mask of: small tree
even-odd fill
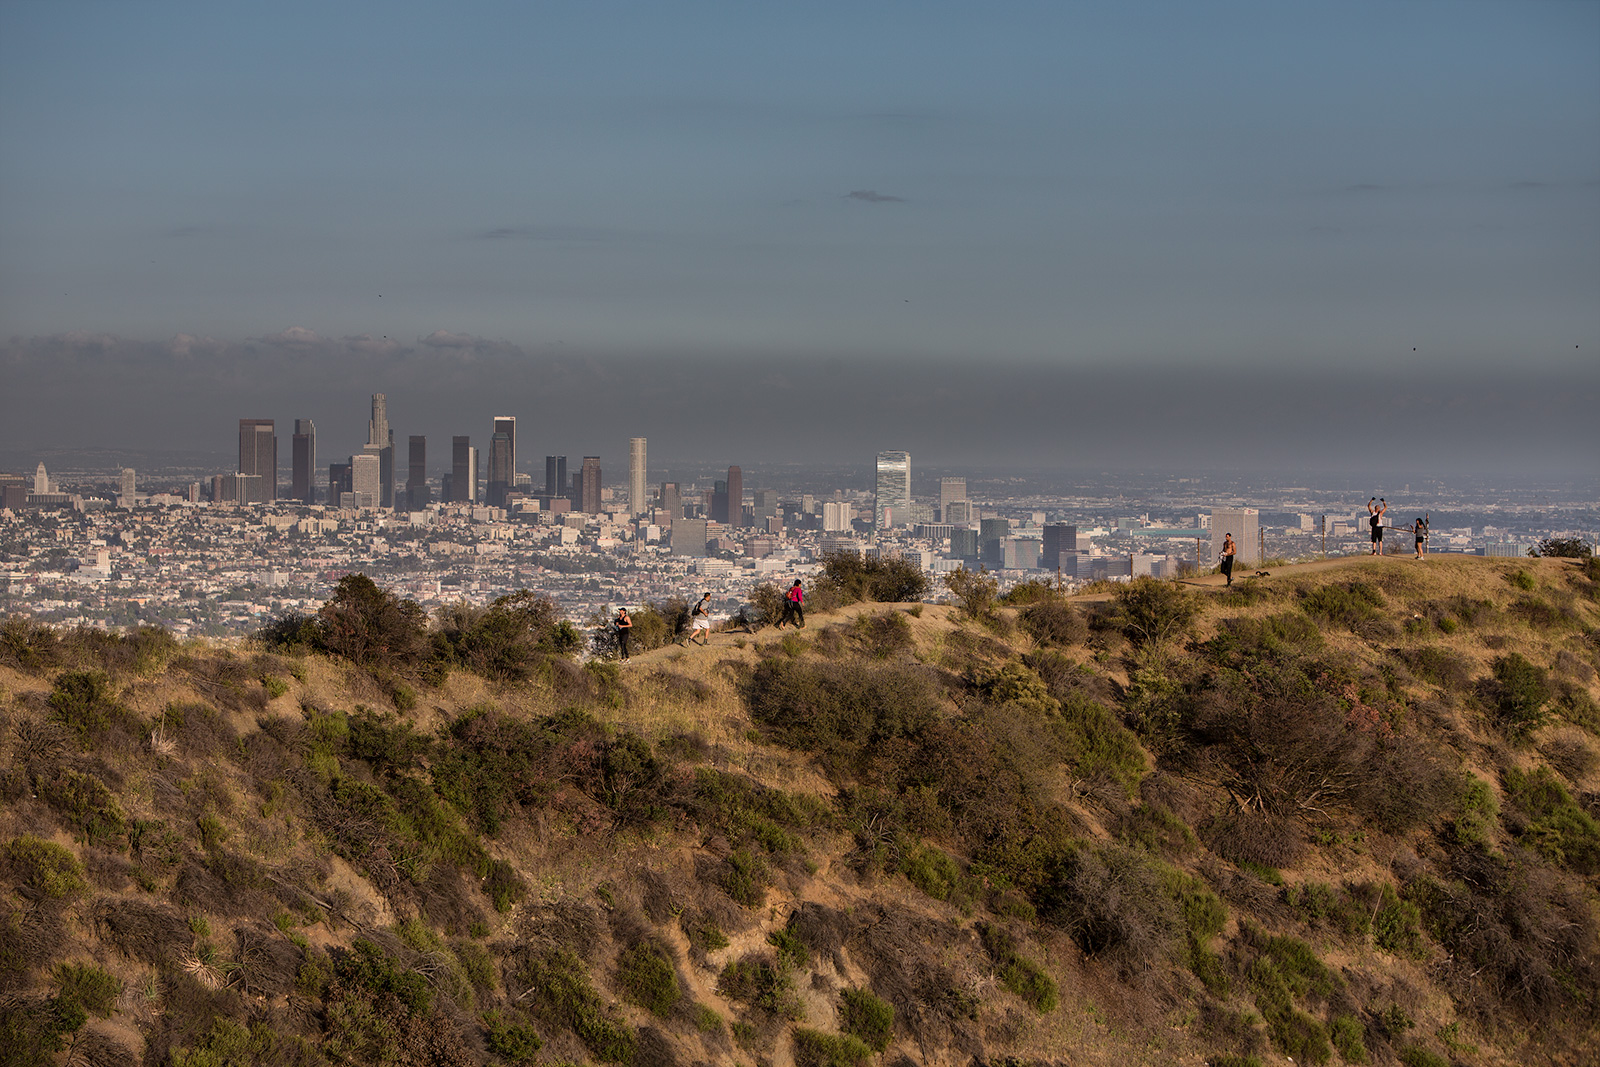
[[[967,570],[964,565],[953,572],[946,574],[944,581],[951,592],[957,599],[966,615],[972,619],[986,618],[994,614],[994,606],[998,591],[998,580],[981,564],[976,572]]]
[[[1493,660],[1494,691],[1500,719],[1508,734],[1515,738],[1524,736],[1539,726],[1544,720],[1545,707],[1551,697],[1548,673],[1516,651]]]
[[[1546,538],[1529,551],[1529,555],[1535,557],[1549,557],[1587,559],[1593,555],[1593,549],[1588,543],[1578,538]]]
[[[363,667],[392,667],[414,663],[426,648],[425,613],[414,601],[400,598],[379,587],[364,574],[356,573],[340,578],[333,598],[319,610],[323,645],[331,653],[342,656]]]

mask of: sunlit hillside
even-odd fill
[[[916,591],[842,580],[817,591],[806,629],[743,626],[691,648],[673,642],[680,604],[639,613],[631,661],[577,656],[590,642],[532,596],[430,619],[362,579],[349,579],[318,617],[281,620],[248,646],[179,643],[157,630],[121,637],[47,630],[13,618],[0,635],[0,1064],[429,1064],[834,1065],[1403,1063],[1409,1066],[1596,1063],[1600,1017],[1600,565],[1588,560],[1360,559],[1219,584],[1142,581],[1078,601],[1034,584],[997,603],[977,575],[954,604],[848,602]]]

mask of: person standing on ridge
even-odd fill
[[[1382,518],[1387,509],[1386,501],[1381,498],[1370,498],[1367,507],[1369,514],[1369,520],[1372,548],[1370,554],[1382,556],[1384,554]]]
[[[785,623],[792,622],[799,628],[804,628],[803,603],[804,594],[801,580],[797,578],[786,594],[785,604],[782,615],[775,628],[781,629]]]
[[[1231,586],[1233,565],[1236,553],[1236,546],[1230,532],[1225,534],[1225,538],[1220,556],[1221,562],[1221,570],[1226,579],[1226,585]]]
[[[613,623],[617,636],[620,659],[626,662],[629,658],[629,635],[633,624],[625,606],[619,606],[616,617]]]
[[[1416,557],[1420,561],[1426,557],[1429,524],[1430,516],[1418,517],[1413,527]]]

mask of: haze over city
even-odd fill
[[[502,410],[521,414],[540,450],[620,455],[635,434],[676,459],[864,462],[881,447],[906,447],[934,465],[1130,466],[1575,475],[1592,472],[1600,345],[1600,5],[1575,3],[1262,5],[812,5],[786,13],[734,5],[281,5],[71,4],[6,4],[0,16],[0,446],[14,467],[40,448],[227,450],[239,417],[314,418],[330,452],[360,448],[367,396],[386,391],[401,433],[466,434]]]

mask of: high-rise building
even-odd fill
[[[678,482],[663,482],[660,488],[659,497],[659,510],[662,514],[658,521],[663,528],[669,530],[683,517]]]
[[[941,522],[948,523],[952,521],[948,513],[951,502],[967,502],[966,478],[962,477],[941,477],[940,482],[940,507],[939,518]]]
[[[349,506],[368,508],[381,507],[381,459],[379,453],[365,448],[361,453],[353,455],[350,460],[352,489],[341,502]]]
[[[969,524],[973,521],[974,511],[972,503],[967,500],[952,500],[942,508],[941,520],[947,524],[960,525]]]
[[[240,419],[239,424],[239,460],[238,473],[255,477],[255,481],[249,483],[251,499],[240,499],[238,503],[258,503],[275,501],[277,497],[276,475],[277,463],[275,424],[272,419]]]
[[[469,436],[452,436],[452,458],[451,481],[449,500],[453,502],[475,502],[477,477],[476,460],[476,450],[471,447]]]
[[[721,520],[728,526],[737,528],[744,526],[742,471],[739,466],[729,466],[727,473],[726,498],[726,514]]]
[[[877,454],[876,498],[874,512],[874,527],[881,529],[905,524],[910,518],[911,488],[910,457],[907,451],[884,451]]]
[[[770,489],[759,489],[754,491],[749,524],[758,530],[767,530],[769,521],[780,517],[781,507],[777,491]]]
[[[569,494],[567,471],[567,462],[565,456],[546,456],[546,496],[553,498],[565,497]]]
[[[646,486],[647,470],[647,439],[643,437],[630,438],[629,495],[629,506],[630,514],[637,516],[645,514],[647,510]]]
[[[706,555],[707,529],[707,519],[689,519],[680,517],[673,523],[670,550],[672,555],[701,556]]]
[[[394,507],[394,452],[393,433],[388,424],[386,394],[376,393],[371,396],[371,416],[369,420],[369,438],[362,452],[373,454],[378,460],[377,490],[371,506]]]
[[[1003,518],[988,518],[980,520],[979,539],[980,554],[984,561],[999,566],[1003,561],[1003,541],[1010,536],[1010,521]]]
[[[410,435],[409,440],[409,466],[406,486],[408,510],[420,510],[429,504],[429,491],[426,478],[426,435]]]
[[[517,468],[516,431],[516,416],[497,416],[493,418],[492,433],[505,433],[510,443],[510,461],[509,472],[505,480],[510,488],[515,486],[515,472]]]
[[[34,477],[34,494],[43,495],[50,493],[50,480],[44,462],[40,461],[36,469]],[[243,440],[242,427],[241,429],[241,444]]]
[[[1201,569],[1217,565],[1220,557],[1225,536],[1231,533],[1236,547],[1235,563],[1241,566],[1257,566],[1261,559],[1259,541],[1259,510],[1254,508],[1212,508],[1210,512],[1211,556],[1208,561],[1197,561]]]
[[[292,479],[291,498],[308,504],[315,503],[314,472],[317,468],[316,453],[316,431],[312,419],[296,419],[292,443]]]
[[[951,537],[951,555],[957,559],[976,561],[980,555],[979,544],[979,531],[971,528],[957,528],[952,530]]]
[[[598,514],[601,509],[601,477],[600,456],[584,456],[582,463],[579,490],[574,496],[575,509],[590,514]]]
[[[122,505],[127,506],[132,503],[136,488],[136,471],[132,468],[123,468],[120,473],[119,495],[122,499]]]
[[[329,464],[329,478],[328,501],[335,506],[343,506],[345,495],[353,491],[352,467],[350,462]]]
[[[1053,523],[1044,525],[1040,566],[1044,569],[1053,571],[1062,567],[1061,556],[1075,554],[1077,549],[1077,528],[1075,524]]]
[[[513,484],[512,449],[512,436],[504,430],[497,428],[491,437],[488,464],[488,479],[485,500],[491,507],[503,507]],[[497,419],[495,425],[499,426],[502,421]]]
[[[822,506],[822,529],[826,533],[851,532],[856,509],[848,503],[841,501],[825,501]]]

